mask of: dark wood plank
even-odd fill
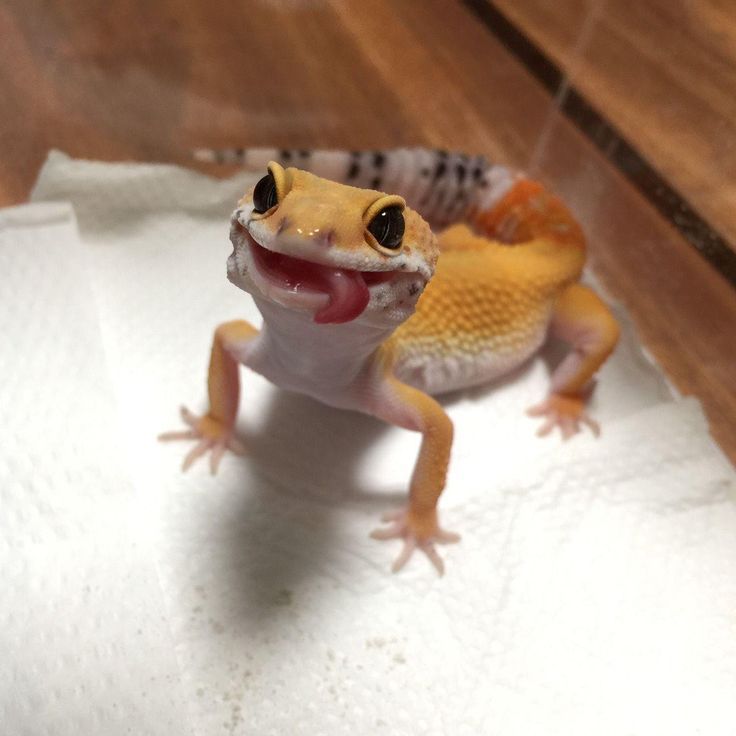
[[[495,0],[494,4],[565,71],[578,89],[730,243],[736,250],[736,82],[736,3],[726,0],[658,0],[593,3],[588,0]]]
[[[203,145],[325,146],[355,148],[423,144],[479,152],[512,165],[532,169],[566,197],[591,234],[591,262],[611,292],[629,307],[646,341],[678,387],[703,399],[715,436],[736,460],[736,342],[731,337],[736,320],[736,295],[566,121],[557,119],[550,97],[464,6],[444,0],[373,0],[369,3],[320,2],[307,3],[272,0],[243,5],[219,0],[120,0],[102,5],[91,0],[7,0],[0,10],[0,93],[14,108],[0,119],[0,196],[6,204],[23,199],[49,146],[56,146],[76,156],[106,159],[170,160],[189,164],[188,150]]]

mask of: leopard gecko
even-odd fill
[[[383,517],[385,525],[371,534],[378,540],[399,538],[404,542],[392,570],[399,570],[417,550],[423,551],[441,575],[445,566],[435,545],[458,541],[459,535],[441,528],[436,507],[446,481],[454,427],[435,395],[492,381],[521,365],[552,335],[570,344],[570,351],[553,372],[548,396],[528,413],[542,418],[541,436],[558,427],[566,439],[586,424],[597,435],[598,427],[584,409],[591,379],[616,345],[620,329],[608,308],[592,290],[578,283],[585,260],[585,242],[581,228],[561,201],[539,183],[479,157],[422,149],[361,152],[235,149],[199,152],[199,158],[239,164],[266,173],[239,202],[231,218],[232,253],[227,260],[228,280],[251,295],[264,319],[260,330],[240,319],[222,324],[215,329],[208,374],[209,411],[201,417],[181,407],[185,430],[165,433],[160,438],[196,440],[183,462],[184,470],[208,451],[213,474],[227,448],[238,454],[246,450],[233,432],[239,400],[239,363],[247,366],[284,389],[303,393],[331,406],[363,412],[422,435],[405,508]]]

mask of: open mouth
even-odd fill
[[[321,294],[328,297],[326,304],[317,310],[314,316],[314,321],[321,324],[349,322],[359,316],[369,303],[370,297],[369,287],[390,280],[395,273],[391,271],[361,271],[324,265],[269,250],[257,243],[246,230],[248,244],[259,274],[272,285],[292,293],[302,293]]]

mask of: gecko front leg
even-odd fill
[[[385,378],[371,411],[374,415],[394,425],[422,433],[422,442],[411,480],[408,505],[406,509],[383,516],[383,521],[390,522],[389,526],[375,530],[371,535],[375,539],[383,540],[401,538],[405,543],[392,568],[395,573],[404,566],[417,548],[426,554],[441,576],[444,572],[444,564],[435,547],[436,543],[450,543],[459,541],[459,535],[442,529],[439,524],[437,509],[438,500],[444,488],[453,438],[453,424],[440,405],[430,396],[403,383],[389,373]]]
[[[239,365],[232,352],[244,346],[258,335],[258,331],[246,321],[238,320],[219,325],[214,335],[208,373],[209,410],[204,416],[198,416],[181,406],[181,417],[190,429],[163,433],[159,435],[159,441],[184,440],[199,440],[184,458],[181,470],[186,471],[201,456],[211,450],[210,467],[212,475],[216,473],[225,451],[229,449],[236,454],[243,454],[246,449],[234,433],[234,429],[239,400]]]

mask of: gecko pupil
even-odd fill
[[[401,206],[389,206],[378,212],[368,225],[368,230],[374,237],[379,244],[385,248],[393,250],[400,248],[405,228],[405,222]]]
[[[268,174],[259,180],[254,189],[253,195],[254,211],[259,214],[267,211],[278,204],[278,199],[276,185],[273,175],[269,172]]]

